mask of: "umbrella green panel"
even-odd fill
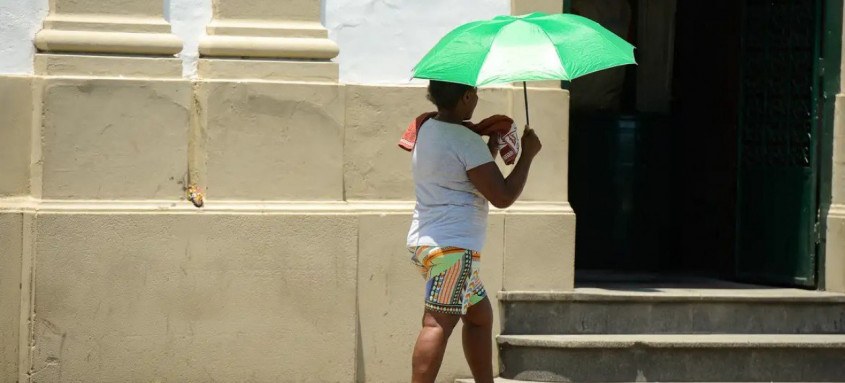
[[[414,68],[413,78],[431,79],[477,86],[514,82],[554,80],[568,80],[613,67],[635,63],[633,46],[592,20],[572,14],[552,14],[535,13],[521,16],[500,16],[490,20],[477,21],[462,25],[447,34],[426,54]]]
[[[530,114],[526,81],[570,80],[613,67],[634,64],[634,46],[592,20],[574,14],[546,14],[538,12],[519,16],[499,16],[489,20],[481,20],[461,25],[444,36],[413,68],[413,78],[436,80],[478,86],[517,82],[522,82],[525,97],[526,123]]]
[[[817,181],[819,165],[818,147],[821,116],[819,63],[823,0],[800,1],[745,0],[743,13],[740,123],[738,139],[738,186],[736,271],[739,278],[751,282],[797,286],[811,288],[816,286],[816,239],[815,230],[818,219]]]
[[[447,34],[430,50],[414,68],[414,78],[438,80],[477,86],[514,82],[523,82],[526,104],[526,118],[529,110],[525,81],[568,80],[613,67],[634,63],[634,46],[597,23],[584,17],[570,14],[550,14],[534,13],[521,16],[500,16],[490,20],[477,21],[460,26]],[[624,241],[633,224],[624,217],[616,220],[612,234],[615,239],[615,251],[626,251],[631,247]],[[617,142],[623,150],[607,152],[618,157],[611,161],[616,165],[633,163],[633,151],[627,149],[633,141]],[[631,179],[621,179],[601,190],[630,189]],[[629,216],[631,200],[620,200],[620,204]],[[611,130],[621,127],[617,123]]]

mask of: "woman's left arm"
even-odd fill
[[[498,151],[498,135],[499,134],[495,133],[489,136],[489,139],[487,143],[488,149],[489,149],[491,154],[495,161]]]

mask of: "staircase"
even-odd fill
[[[700,382],[845,381],[845,295],[789,289],[776,289],[716,282],[716,287],[645,287],[641,285],[606,284],[558,293],[526,292],[501,292],[503,331],[498,338],[502,377],[518,381],[583,382],[694,381]]]

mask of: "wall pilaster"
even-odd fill
[[[163,19],[162,0],[110,1],[88,0],[50,0],[50,14],[45,19],[43,29],[36,35],[35,44],[41,52],[68,53],[99,53],[145,55],[174,55],[182,49],[181,39],[170,33],[170,25]]]
[[[35,35],[34,43],[39,52],[35,56],[35,71],[37,75],[52,76],[77,76],[155,78],[166,77],[177,78],[181,76],[181,61],[173,56],[182,50],[182,40],[172,33],[169,23],[163,18],[163,2],[159,0],[50,0],[50,12],[44,21],[42,30]]]
[[[328,32],[320,22],[320,2],[313,0],[213,0],[213,19],[207,29],[208,35],[200,41],[200,55],[206,57],[234,57],[255,58],[329,60],[337,56],[339,51],[337,45],[328,38]]]

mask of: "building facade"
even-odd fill
[[[0,303],[0,381],[291,381],[396,381],[407,377],[410,352],[421,314],[422,284],[408,259],[404,241],[414,201],[408,154],[395,146],[411,118],[433,108],[425,98],[424,84],[408,82],[410,67],[444,32],[472,18],[537,10],[558,11],[560,3],[493,0],[458,6],[443,0],[425,8],[415,2],[279,0],[149,1],[56,1],[2,2],[4,53],[0,121]],[[559,88],[538,87],[529,92],[536,110],[535,124],[546,145],[521,205],[493,213],[483,272],[489,289],[572,289],[574,215],[566,202],[567,93]],[[501,87],[482,91],[478,114],[505,113],[521,121],[522,90]],[[445,379],[468,375],[456,341],[442,373]],[[187,198],[189,188],[202,191],[205,205],[199,209]]]
[[[408,80],[411,67],[443,33],[464,22],[501,14],[570,11],[601,18],[587,3],[540,0],[419,1],[375,0],[76,0],[0,1],[0,237],[0,382],[117,381],[406,382],[414,338],[418,330],[423,286],[410,263],[404,243],[414,201],[408,154],[395,146],[410,119],[433,108],[425,98],[425,83]],[[570,130],[570,93],[555,82],[529,86],[533,127],[544,142],[520,202],[508,209],[492,211],[481,273],[489,292],[549,291],[566,293],[575,289],[576,216],[569,202],[577,156]],[[811,191],[820,195],[815,216],[823,240],[813,253],[814,281],[808,288],[845,293],[845,95],[841,95],[842,2],[826,1],[827,13],[839,16],[818,38],[839,49],[825,65],[825,96],[819,111],[830,105],[828,137],[821,133],[820,180]],[[502,86],[481,89],[477,116],[503,113],[525,122],[522,88]],[[451,342],[441,374],[443,381],[469,376],[458,341]],[[675,19],[644,11],[642,0],[636,11],[621,9],[612,18],[621,31],[634,18]],[[656,78],[666,78],[666,60],[642,43],[653,64],[640,63]],[[638,98],[646,109],[661,109],[670,102],[659,89]],[[593,79],[594,84],[621,84],[611,76]],[[613,261],[584,268],[614,269]],[[750,258],[750,266],[766,264],[766,258]],[[571,90],[599,88],[574,83]],[[689,239],[690,250],[702,244]]]

